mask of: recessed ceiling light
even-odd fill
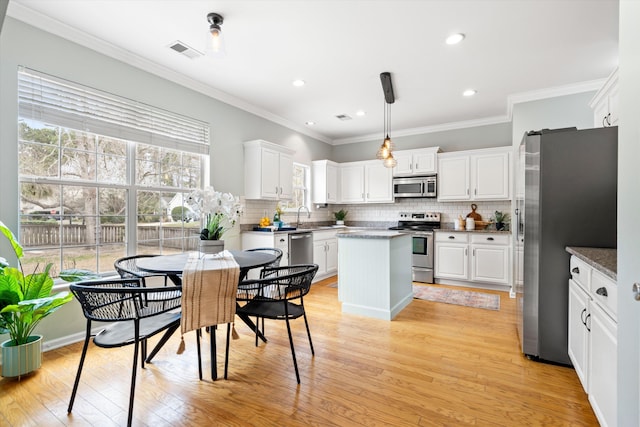
[[[460,43],[465,37],[465,35],[461,33],[455,33],[457,34],[453,34],[448,37],[447,36],[446,42],[447,44],[452,45]]]
[[[297,79],[292,82],[293,85],[297,87],[301,87],[305,85],[305,81],[300,79]]]
[[[360,117],[365,116],[366,114],[366,112],[361,110],[360,110],[356,112],[356,115]]]
[[[311,126],[315,125],[315,122],[313,121],[308,121],[304,123],[307,124],[305,125]]]
[[[477,92],[476,90],[472,89],[468,89],[463,92],[463,96],[468,97],[470,97],[476,94]]]

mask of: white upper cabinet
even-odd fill
[[[285,147],[262,140],[244,142],[245,199],[264,199],[269,200],[290,199],[292,195],[293,151]]]
[[[496,148],[448,153],[442,153],[438,155],[438,201],[494,200],[509,200],[511,196],[510,181],[510,163],[511,147],[500,147]]]
[[[393,197],[392,184],[393,174],[392,169],[384,167],[381,161],[377,160],[372,161],[350,162],[340,164],[339,180],[340,182],[340,203],[391,203],[394,201]]]
[[[339,166],[337,163],[327,160],[312,161],[312,203],[338,203],[340,199],[338,190]]]
[[[394,151],[394,156],[397,161],[397,165],[393,171],[393,176],[429,175],[437,173],[437,154],[439,150],[438,146],[433,148]]]
[[[589,106],[594,110],[594,127],[600,127],[617,126],[618,124],[619,113],[618,108],[619,101],[618,88],[618,69],[616,68],[608,78],[603,86],[590,101]]]

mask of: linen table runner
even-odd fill
[[[184,333],[203,327],[234,322],[236,307],[236,296],[239,277],[239,266],[229,251],[225,250],[219,254],[210,255],[200,258],[199,253],[191,253],[183,271],[181,332]]]

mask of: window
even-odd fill
[[[194,189],[202,187],[207,161],[209,129],[205,123],[22,68],[19,72],[19,132],[20,240],[25,250],[23,265],[27,274],[51,262],[53,275],[63,268],[84,268],[103,273],[113,271],[114,259],[129,254],[178,252],[195,248],[197,244],[199,225],[184,206],[185,195]]]
[[[310,167],[306,165],[298,163],[293,163],[293,187],[292,185],[293,191],[292,199],[287,201],[280,201],[280,206],[286,211],[297,211],[299,207],[303,206],[310,207]]]

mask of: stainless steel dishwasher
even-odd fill
[[[313,237],[312,232],[302,232],[298,233],[289,233],[289,265],[298,264],[309,264],[313,263]]]

